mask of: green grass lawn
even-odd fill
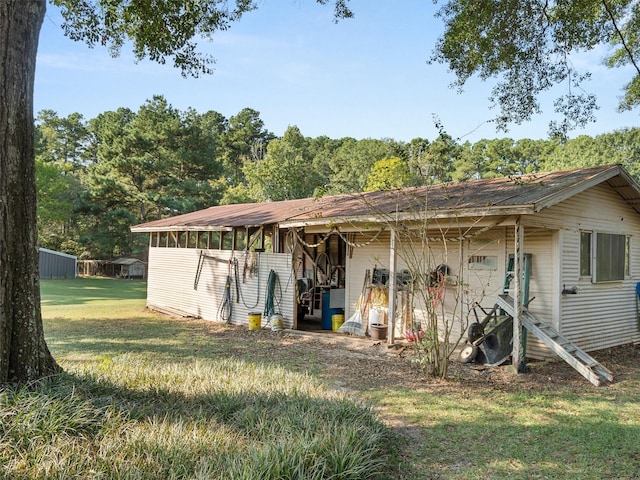
[[[251,335],[223,336],[206,333],[205,321],[171,319],[145,311],[145,283],[135,281],[100,279],[42,282],[43,314],[48,344],[66,373],[34,390],[0,392],[0,471],[3,478],[83,478],[322,479],[534,479],[640,479],[640,377],[635,369],[607,388],[584,387],[518,388],[518,383],[469,387],[462,382],[423,382],[419,388],[360,387],[354,382],[349,396],[330,390],[320,376],[321,366],[301,362],[299,355],[272,357],[276,337],[269,336],[269,341],[251,343]]]
[[[225,346],[211,336],[203,335],[196,322],[178,321],[144,311],[145,286],[143,282],[103,279],[79,279],[71,281],[42,281],[43,318],[49,346],[66,373],[34,389],[6,390],[0,393],[0,470],[2,478],[19,479],[73,478],[92,479],[273,479],[277,478],[342,479],[378,478],[385,467],[385,450],[388,431],[370,408],[332,391],[313,377],[265,362],[248,361],[225,353]]]

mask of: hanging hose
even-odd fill
[[[277,274],[274,270],[270,270],[267,282],[264,315],[266,318],[270,318],[274,313],[280,313],[280,306],[282,299],[282,288]],[[279,298],[276,298],[276,287],[278,288]],[[278,312],[276,312],[276,307],[278,308]]]
[[[223,299],[219,311],[219,320],[223,321],[227,324],[231,322],[232,312],[232,306],[231,289],[232,279],[231,275],[228,275],[226,280],[224,293],[223,294]]]
[[[259,303],[260,291],[260,282],[259,265],[259,261],[260,257],[258,255],[258,262],[257,283],[257,289],[255,303],[252,305],[248,305],[241,288],[239,280],[238,261],[234,257],[234,272],[236,292],[236,303],[242,302],[245,307],[250,310],[254,309]]]
[[[236,303],[240,303],[240,288],[239,284],[238,267],[238,263],[237,258],[233,257],[233,266],[235,283],[236,297]]]

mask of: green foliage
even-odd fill
[[[219,203],[221,205],[226,205],[248,203],[252,203],[256,202],[256,199],[250,195],[248,187],[244,185],[239,185],[226,188],[222,197]]]
[[[36,158],[36,192],[38,201],[37,206],[38,223],[40,227],[39,236],[40,245],[49,248],[55,248],[55,241],[51,238],[62,233],[64,224],[71,218],[73,205],[72,200],[67,193],[70,187],[70,178],[64,176],[61,167],[54,163],[48,163]]]
[[[461,154],[461,148],[453,138],[442,130],[438,137],[426,147],[426,149],[417,163],[420,175],[426,184],[447,182],[453,180],[451,175],[455,161]]]
[[[381,140],[371,139],[358,140],[348,137],[340,140],[340,145],[335,151],[328,163],[330,174],[330,184],[326,190],[326,194],[337,194],[363,191],[365,187],[369,173],[376,162],[386,157],[403,156],[403,151],[401,144],[391,139],[385,139]]]
[[[596,137],[580,136],[567,141],[556,148],[543,164],[544,170],[556,170],[608,164],[622,164],[636,180],[640,180],[640,129],[632,128],[600,135]]]
[[[369,191],[386,190],[405,187],[410,185],[412,177],[408,164],[398,157],[383,158],[374,164],[368,176],[364,191]]]
[[[36,157],[43,162],[56,164],[65,173],[79,171],[87,162],[87,149],[89,145],[89,134],[83,116],[78,113],[73,113],[65,118],[58,117],[56,112],[49,110],[42,110],[36,118]]]
[[[73,230],[74,218],[74,208],[78,196],[82,190],[81,179],[87,159],[87,150],[89,143],[89,136],[84,120],[80,114],[74,113],[65,118],[59,118],[56,113],[50,110],[46,110],[37,115],[35,131],[36,167],[36,184],[39,246],[59,250],[67,235]]]
[[[247,184],[244,175],[244,167],[254,161],[262,160],[268,144],[275,136],[264,128],[264,123],[259,117],[259,112],[249,108],[245,108],[236,115],[229,118],[226,129],[220,136],[220,153],[224,167],[224,176],[229,186],[233,187]]]
[[[238,0],[231,2],[188,0],[178,2],[166,0],[151,2],[115,2],[108,0],[99,0],[95,3],[88,3],[83,0],[52,0],[53,4],[60,7],[65,21],[63,27],[65,34],[74,40],[86,42],[89,46],[106,45],[114,57],[118,56],[124,44],[130,44],[137,60],[148,59],[163,64],[169,59],[173,59],[174,66],[180,69],[183,75],[196,77],[204,73],[211,73],[212,58],[196,51],[196,39],[209,37],[217,31],[228,29],[232,23],[239,20],[243,14],[256,8],[252,0]]]
[[[260,201],[270,200],[274,201],[304,198],[310,197],[321,180],[321,175],[314,171],[313,166],[306,149],[307,142],[297,127],[293,126],[288,128],[282,139],[274,139],[269,144],[264,159],[245,164],[244,171],[252,197]]]
[[[539,101],[540,95],[558,85],[565,88],[553,105],[559,118],[550,123],[550,133],[564,137],[568,131],[594,121],[597,108],[595,96],[584,91],[581,86],[590,76],[589,72],[578,72],[572,59],[572,54],[595,49],[600,46],[613,48],[607,60],[610,67],[631,65],[632,81],[623,88],[624,95],[619,108],[627,109],[637,106],[640,101],[640,71],[637,60],[640,50],[640,40],[637,33],[640,22],[640,10],[636,2],[628,0],[583,0],[570,2],[529,0],[503,0],[488,2],[479,2],[472,0],[450,0],[443,3],[438,15],[445,23],[445,31],[436,46],[432,61],[446,63],[457,77],[456,85],[461,88],[469,78],[477,75],[481,80],[497,79],[490,98],[501,113],[493,120],[500,129],[506,129],[509,123],[521,124],[542,110]]]
[[[471,179],[492,178],[533,173],[541,170],[542,166],[556,147],[556,142],[552,141],[522,139],[514,142],[510,137],[490,140],[484,139],[473,144],[467,143],[462,147],[463,151],[454,163],[455,170],[451,177],[458,182]]]
[[[125,108],[102,114],[90,122],[90,129],[95,140],[95,161],[87,167],[86,183],[87,194],[84,200],[84,210],[91,212],[104,211],[112,213],[110,221],[116,220],[113,225],[122,227],[120,234],[133,224],[208,207],[219,200],[219,191],[213,188],[213,182],[221,173],[221,166],[216,157],[216,140],[220,135],[211,125],[211,116],[203,118],[193,111],[181,112],[171,107],[163,97],[156,96],[141,107],[136,114]],[[105,215],[94,219],[102,224],[91,233],[99,243],[111,237],[104,237]],[[129,247],[114,245],[114,251],[127,252]],[[96,231],[102,234],[96,238]]]
[[[40,245],[87,258],[105,258],[144,250],[146,243],[142,236],[131,236],[128,229],[132,224],[192,211],[215,205],[298,198],[453,181],[457,181],[615,163],[623,164],[636,179],[640,178],[640,129],[627,129],[592,138],[584,136],[565,141],[498,138],[460,144],[443,130],[432,142],[418,137],[407,143],[390,140],[316,137],[304,137],[297,127],[290,127],[281,138],[273,138],[255,110],[246,108],[229,120],[215,110],[200,114],[192,109],[181,111],[174,108],[161,96],[155,96],[136,111],[124,108],[104,113],[86,122],[77,113],[62,119],[49,110],[40,114],[36,130],[38,157],[36,164]]]

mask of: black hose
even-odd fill
[[[232,278],[229,274],[226,280],[225,289],[223,295],[223,299],[219,311],[219,320],[223,321],[227,324],[231,322],[232,312],[232,307],[231,288]]]

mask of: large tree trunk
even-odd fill
[[[36,223],[36,203],[33,98],[36,55],[39,35],[46,8],[46,0],[0,0],[0,383],[29,383],[55,372],[58,368],[45,343],[41,316]]]

